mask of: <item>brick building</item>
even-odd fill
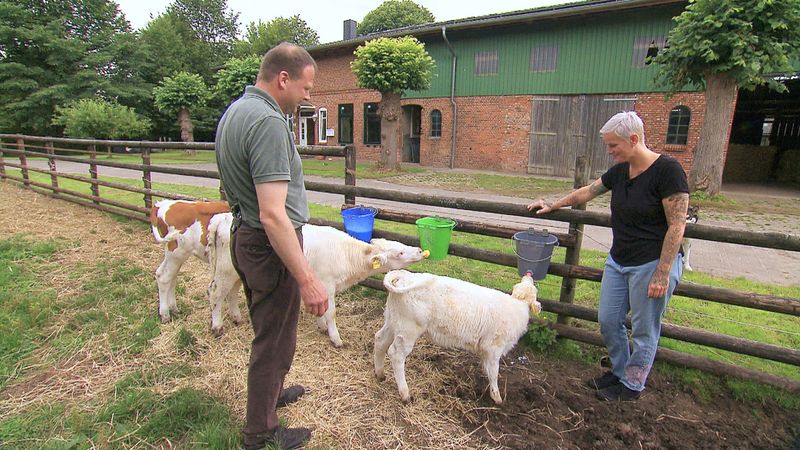
[[[391,37],[411,35],[423,42],[436,63],[432,86],[424,91],[406,92],[402,99],[402,147],[399,160],[434,167],[478,169],[512,173],[567,177],[574,175],[575,156],[586,155],[590,162],[590,176],[600,175],[611,163],[597,131],[610,116],[621,110],[636,110],[645,122],[646,144],[655,151],[672,155],[690,171],[705,112],[705,93],[690,89],[668,98],[652,83],[657,70],[645,59],[664,47],[673,18],[687,6],[684,0],[598,0],[405,28],[375,35]],[[377,160],[381,149],[380,121],[377,109],[381,94],[358,87],[350,66],[355,48],[374,36],[346,35],[354,29],[354,22],[346,21],[344,40],[309,48],[319,67],[312,99],[314,105],[294,118],[300,144],[334,145],[355,144],[359,160]],[[736,106],[731,103],[731,121]]]

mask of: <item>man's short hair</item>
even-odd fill
[[[624,139],[630,143],[630,136],[634,134],[638,135],[640,141],[644,146],[644,126],[642,120],[635,111],[624,111],[616,114],[607,121],[600,130],[600,134],[612,133],[619,137]]]
[[[286,71],[292,79],[296,79],[300,77],[304,69],[308,66],[313,66],[316,71],[317,67],[316,63],[309,53],[302,47],[288,42],[282,42],[269,50],[263,57],[257,78],[266,81],[271,81],[278,74],[282,71]]]

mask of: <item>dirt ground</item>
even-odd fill
[[[388,362],[388,380],[378,383],[372,373],[372,336],[382,324],[382,294],[359,287],[337,301],[337,321],[346,346],[336,350],[305,315],[301,319],[295,363],[287,381],[305,385],[310,391],[301,401],[280,411],[290,425],[311,426],[315,431],[309,448],[404,448],[615,449],[648,448],[679,449],[798,449],[800,444],[800,411],[788,411],[770,403],[763,404],[726,397],[703,400],[705,396],[660,374],[657,367],[642,398],[634,403],[601,403],[583,381],[604,369],[577,362],[550,359],[546,356],[514,351],[502,360],[499,385],[506,402],[498,407],[488,397],[487,382],[476,357],[461,351],[438,349],[422,338],[406,363],[407,377],[414,401],[407,405],[400,402]],[[201,354],[191,362],[202,375],[159,386],[166,393],[189,384],[223,400],[239,417],[243,417],[248,346],[252,335],[248,323],[235,328],[226,316],[226,334],[214,339],[208,329],[208,305],[204,295],[208,281],[203,264],[194,261],[184,267],[178,284],[185,290],[178,300],[182,312],[173,322],[163,325],[151,348],[140,357],[115,359],[115,367],[105,370],[102,344],[83,353],[91,361],[65,369],[51,368],[46,377],[33,372],[0,394],[0,411],[63,400],[64,389],[42,389],[43,382],[79,386],[67,395],[78,405],[109,390],[116,379],[127,371],[176,360],[173,341],[181,326],[190,329],[198,337]],[[32,240],[54,237],[83,243],[63,256],[65,265],[72,259],[90,260],[122,256],[153,271],[159,265],[161,252],[146,227],[120,221],[87,208],[19,189],[15,184],[0,181],[0,239],[22,234]],[[152,304],[152,314],[157,314],[155,282],[151,296],[141,300]],[[58,287],[60,295],[71,287]]]

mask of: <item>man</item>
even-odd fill
[[[276,408],[297,400],[305,391],[302,386],[283,387],[284,378],[290,368],[296,347],[297,325],[301,299],[307,311],[317,316],[323,315],[327,308],[327,292],[303,256],[301,227],[310,219],[300,157],[285,115],[294,112],[302,100],[309,100],[317,65],[302,47],[283,42],[265,54],[254,86],[248,86],[243,96],[232,103],[220,119],[215,142],[218,168],[228,201],[234,214],[231,241],[233,263],[243,283],[254,334],[248,371],[246,423],[243,432],[245,449],[258,449],[270,444],[284,448],[297,448],[310,438],[312,432],[306,428],[285,428],[279,424]]]

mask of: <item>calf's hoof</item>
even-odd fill
[[[214,328],[213,326],[211,329],[213,336],[218,338],[222,336],[224,333],[224,327]]]
[[[382,382],[385,381],[385,375],[383,372],[377,373],[379,372],[375,372],[375,375],[378,382]]]
[[[171,321],[171,319],[169,315],[159,315],[161,323],[164,324],[165,324]]]
[[[413,397],[410,395],[403,397],[401,394],[401,401],[405,404],[409,404],[413,402]]]

